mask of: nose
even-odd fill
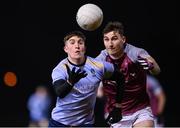
[[[108,44],[109,44],[110,47],[113,47],[113,44],[111,40],[110,40]]]
[[[78,47],[80,46],[78,42],[76,42],[75,45],[76,48],[80,48]]]

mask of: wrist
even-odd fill
[[[68,80],[67,79],[67,83],[72,86],[74,85]]]
[[[150,71],[151,70],[155,67],[154,66],[153,62],[151,62],[147,60],[148,66]]]

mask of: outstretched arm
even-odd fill
[[[138,56],[138,61],[141,66],[142,66],[144,70],[148,70],[152,75],[156,75],[160,73],[160,68],[158,64],[153,57],[149,56],[148,57],[144,57]]]
[[[68,80],[65,80],[61,79],[54,82],[54,89],[57,95],[61,98],[63,98],[70,92],[74,85],[76,83],[82,78],[86,77],[87,75],[85,71],[81,71],[79,68],[76,72],[75,69],[75,67],[73,67],[72,72],[69,68],[68,65],[65,65],[67,70],[67,72],[69,76]]]
[[[147,57],[147,60],[152,63],[153,63],[153,68],[150,70],[149,71],[151,74],[156,75],[160,73],[160,68],[158,64],[153,57],[149,56],[151,57]]]
[[[117,84],[116,89],[117,87],[116,101],[117,103],[121,103],[123,95],[124,86],[125,82],[125,79],[123,74],[120,70],[118,66],[115,64],[114,65],[114,72],[110,79],[116,81],[116,86]]]
[[[120,121],[122,118],[121,108],[121,104],[123,96],[124,87],[125,81],[124,75],[120,72],[120,70],[117,65],[114,65],[114,72],[111,78],[111,79],[116,81],[116,98],[115,96],[116,101],[115,105],[113,109],[109,114],[109,115],[106,120],[108,124],[116,123]]]

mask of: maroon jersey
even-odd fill
[[[124,50],[125,51],[123,57],[117,60],[113,60],[108,54],[106,50],[101,51],[100,55],[96,58],[104,61],[106,61],[117,64],[121,72],[124,74],[125,78],[125,83],[122,101],[122,114],[124,115],[133,113],[145,107],[150,105],[150,103],[148,95],[146,91],[146,71],[141,68],[138,64],[137,62],[138,56],[149,56],[149,54],[144,49],[135,47],[135,46],[128,44],[126,44],[126,46]],[[110,112],[112,109],[114,105],[116,96],[116,83],[112,81],[105,80],[104,82],[103,80],[103,85],[104,95],[106,96],[107,100],[106,104],[105,105],[105,112]]]

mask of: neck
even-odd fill
[[[79,66],[84,65],[85,61],[86,61],[86,57],[81,58],[77,59],[73,59],[68,57],[69,64],[70,63],[73,65]]]
[[[121,58],[123,56],[124,52],[117,52],[119,53],[109,55],[112,59],[116,60]]]

